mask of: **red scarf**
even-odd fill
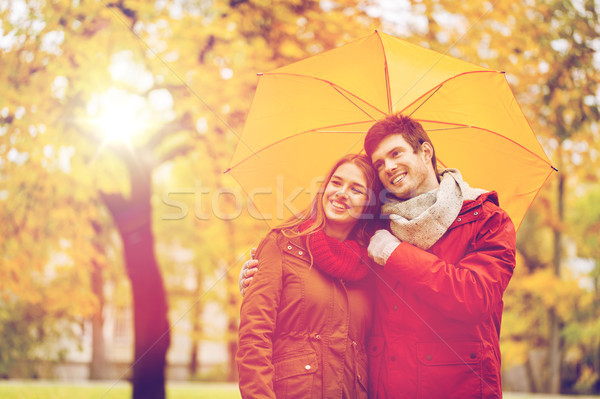
[[[333,277],[348,281],[357,281],[366,277],[370,269],[368,264],[369,260],[368,255],[367,248],[359,245],[356,241],[348,240],[341,242],[333,238],[328,236],[322,231],[318,231],[309,235],[310,250],[314,260],[314,266],[323,272]]]

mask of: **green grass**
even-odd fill
[[[0,398],[5,399],[131,399],[131,388],[129,384],[122,382],[112,384],[108,382],[88,382],[76,383],[41,381],[5,381],[0,383]],[[236,384],[220,383],[170,383],[167,387],[167,399],[240,399],[240,395]],[[592,398],[600,399],[600,396],[567,396],[519,393],[504,393],[504,399],[588,399]]]
[[[79,383],[24,381],[0,382],[0,398],[5,399],[131,399],[131,386],[126,383]],[[239,391],[236,384],[200,383],[187,384],[181,383],[175,383],[167,385],[167,399],[240,399]]]

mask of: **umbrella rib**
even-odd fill
[[[491,7],[482,14],[480,16],[477,21],[470,25],[466,31],[456,40],[448,47],[444,53],[437,53],[441,55],[440,56],[421,77],[415,82],[411,88],[415,86],[417,82],[424,78],[427,73],[437,64],[445,57],[449,57],[448,54],[451,49],[460,41],[461,41],[474,26],[480,22],[482,18],[492,10],[496,5],[499,0],[495,0]],[[394,105],[396,105],[408,91],[408,89],[403,95],[403,96],[398,99]],[[471,64],[477,67],[481,67],[477,65]]]
[[[411,116],[433,96],[443,85],[451,80],[458,78],[464,75],[479,73],[491,73],[506,74],[502,71],[486,70],[479,71],[470,71],[459,74],[449,78],[439,84],[422,95],[404,108],[401,113],[419,101],[424,97],[431,93],[415,110],[411,112]],[[556,168],[546,159],[536,154],[532,151],[526,148],[517,142],[489,129],[481,128],[474,126],[454,124],[456,127],[451,129],[454,129],[464,127],[468,127],[486,131],[492,133],[512,142],[535,156],[549,165],[552,169],[556,170]],[[444,124],[452,124],[448,122],[432,121],[423,120],[423,121]],[[439,129],[431,130],[429,131],[444,130],[450,130],[451,128],[447,129]],[[516,101],[513,95],[512,102]],[[525,119],[528,125],[530,123]]]
[[[430,90],[430,95],[415,109],[409,114],[409,118],[411,116],[427,102],[432,96],[440,90],[443,85],[443,83],[439,85],[438,85],[436,89]]]
[[[367,132],[364,131],[343,130],[314,130],[314,132],[321,133],[358,133],[362,134]]]
[[[460,129],[464,129],[465,127],[470,128],[474,127],[470,125],[460,125],[458,126],[445,128],[431,129],[427,129],[427,132],[442,131],[455,130]]]
[[[519,197],[526,196],[533,194],[539,191],[539,188],[537,188],[525,193],[519,193],[515,194],[515,197]]]
[[[552,167],[550,162],[514,140],[494,131],[476,126],[470,125],[465,125],[448,122],[420,119],[416,120],[420,122],[432,123],[436,123],[446,125],[450,125],[454,126],[446,129],[442,128],[429,130],[426,129],[426,131],[454,130],[464,128],[470,128],[487,132],[495,135],[505,140],[512,142],[512,143],[533,155],[545,163]]]
[[[524,218],[524,215],[528,212],[532,205],[535,200],[540,193],[541,190],[540,190],[543,185],[546,184],[552,173],[550,172],[546,177],[544,181],[537,190],[537,191],[533,197],[533,198],[529,203],[529,205],[523,214],[520,221],[514,221],[515,227],[517,231]]]
[[[506,74],[504,77],[506,81],[508,88],[512,95],[512,99],[511,106],[513,101],[514,102],[515,102],[521,113],[525,119],[525,120],[527,124],[533,133],[533,130],[529,121],[525,116],[520,104],[518,102],[515,97],[511,87],[508,85],[508,81],[506,79]],[[536,140],[539,146],[539,147],[544,154],[546,153],[542,145],[539,141],[540,140]],[[554,171],[558,171],[557,167],[556,169],[551,163],[550,166]]]
[[[228,173],[238,166],[245,162],[249,159],[270,148],[278,144],[296,137],[309,133],[313,132],[317,133],[321,133],[326,132],[318,129],[325,129],[335,127],[348,126],[355,125],[372,122],[372,120],[366,120],[368,121],[363,121],[332,125],[330,126],[325,126],[307,130],[285,137],[270,144],[256,151],[252,154],[241,160],[236,164],[228,168],[224,173]],[[342,131],[329,131],[332,133],[355,133],[351,131],[346,132]],[[361,134],[365,132],[354,132]]]
[[[363,108],[359,107],[356,103],[348,98],[348,95],[361,101],[384,116],[387,115],[386,112],[382,111],[377,107],[362,99],[358,96],[342,87],[328,80],[312,76],[283,72],[272,72],[263,74],[263,76],[276,76],[276,75],[297,77],[302,78],[311,79],[322,82],[330,86],[341,94],[353,105],[359,109],[363,112],[373,120],[377,119],[372,116],[366,112]],[[346,95],[343,94],[342,91],[348,94]]]
[[[432,88],[417,98],[412,102],[405,107],[400,111],[402,113],[409,108],[426,96],[429,96],[409,115],[411,115],[428,101],[437,91],[441,89],[442,86],[451,80],[456,79],[465,75],[477,73],[498,73],[502,74],[503,72],[496,71],[492,70],[482,70],[478,71],[469,71],[458,74],[447,79]],[[400,100],[395,103],[397,104]]]
[[[384,61],[384,73],[386,86],[386,90],[388,107],[388,114],[392,114],[393,107],[391,97],[391,90],[389,78],[389,70],[386,53],[382,38],[377,29],[375,32],[379,40],[382,50],[383,57]]]
[[[330,86],[341,95],[357,108],[365,114],[365,115],[373,120],[375,120],[375,118],[369,114],[361,107],[355,102],[350,99],[347,95],[342,92],[340,88],[333,84],[334,83],[329,82]],[[377,108],[373,107],[373,108],[377,110]],[[350,94],[352,93],[347,93]]]

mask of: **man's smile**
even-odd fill
[[[396,185],[398,183],[402,180],[404,179],[404,178],[407,174],[407,172],[406,172],[396,175],[392,180],[391,178],[391,183],[392,185]]]

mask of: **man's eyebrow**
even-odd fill
[[[389,150],[386,154],[387,156],[387,154],[391,154],[391,153],[400,149],[400,147],[398,146],[395,147]]]
[[[384,157],[390,154],[395,151],[397,151],[400,147],[397,146],[391,149],[387,152],[384,155]],[[381,162],[382,159],[380,158],[376,158],[378,159],[372,160],[373,165],[374,164],[378,163],[376,162]]]

